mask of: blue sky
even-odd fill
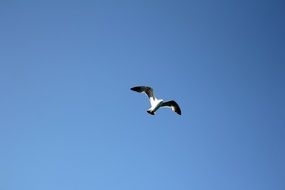
[[[170,190],[177,189],[214,190],[283,190],[285,186],[285,108],[284,70],[285,48],[284,1],[231,0],[159,1],[98,0],[94,1],[0,1],[0,89],[0,190],[78,190],[111,189],[134,190],[156,189]],[[181,105],[182,117],[166,109],[159,110],[155,117],[146,113],[149,103],[144,95],[131,92],[130,88],[136,85],[149,85],[153,87],[158,98],[174,99]]]

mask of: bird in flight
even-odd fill
[[[145,93],[148,96],[151,106],[147,111],[149,114],[154,115],[155,115],[156,111],[161,107],[167,107],[173,109],[171,110],[175,112],[180,115],[181,115],[181,110],[178,104],[173,100],[168,101],[164,101],[161,99],[157,99],[154,95],[153,90],[151,87],[145,86],[134,86],[136,87],[132,87],[131,90],[141,93]]]

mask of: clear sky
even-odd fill
[[[285,88],[285,0],[216,0],[192,0],[187,1],[147,0],[41,1],[9,1],[1,0],[0,6],[0,190],[176,190],[285,190]],[[158,98],[177,100],[181,107],[182,117],[166,109],[161,109],[154,117],[146,113],[149,103],[146,96],[129,90],[134,85],[148,85],[153,87]]]

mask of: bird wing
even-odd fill
[[[151,98],[155,99],[154,95],[153,90],[151,87],[145,86],[138,86],[131,88],[131,90],[141,93],[145,93],[149,98]]]
[[[151,106],[155,106],[156,104],[156,97],[154,96],[153,89],[151,87],[145,86],[136,86],[130,89],[132,90],[140,93],[144,93],[148,96]]]
[[[181,115],[181,110],[178,104],[173,100],[169,101],[167,101],[162,103],[161,106],[162,107],[169,107],[175,112],[180,115]]]

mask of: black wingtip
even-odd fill
[[[181,113],[182,115],[181,110],[178,104],[176,104],[178,103],[173,100],[174,104],[175,104],[175,108],[174,109],[176,110],[174,110],[177,114],[181,115]]]
[[[137,86],[130,88],[130,90],[138,92],[141,92],[141,90],[142,92],[141,87]]]
[[[178,106],[175,111],[177,114],[182,115],[181,110]]]

